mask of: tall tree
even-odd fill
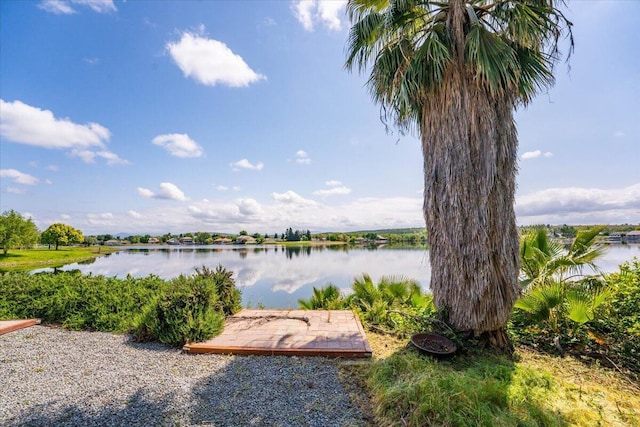
[[[55,244],[55,250],[58,250],[59,245],[70,245],[76,243],[82,243],[84,239],[82,232],[66,224],[60,223],[55,223],[50,226],[42,233],[41,238],[42,243],[52,245],[50,244]]]
[[[558,46],[561,36],[568,33],[572,50],[571,24],[559,9],[563,0],[349,0],[347,8],[353,25],[349,33],[347,68],[371,69],[368,85],[374,100],[381,105],[385,123],[392,122],[403,132],[417,130],[421,136],[424,166],[424,212],[430,248],[431,286],[436,306],[445,319],[459,330],[470,330],[488,340],[491,345],[509,351],[512,347],[503,329],[518,295],[518,233],[515,222],[514,201],[518,143],[513,113],[518,106],[526,105],[537,92],[554,84],[553,67],[559,55]]]
[[[31,218],[26,219],[19,213],[13,210],[3,212],[0,216],[0,246],[5,256],[9,249],[22,248],[29,248],[34,246],[38,240],[38,230]]]

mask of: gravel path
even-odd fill
[[[133,343],[128,336],[96,332],[72,332],[41,326],[35,326],[0,336],[0,426],[177,426],[202,425],[225,426],[360,426],[365,424],[359,409],[352,404],[338,380],[337,361],[322,358],[272,357],[244,357],[213,355],[185,355],[180,350],[154,343]]]

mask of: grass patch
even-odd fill
[[[110,254],[119,250],[118,248],[89,246],[91,247],[61,247],[57,250],[45,248],[40,248],[20,250],[11,250],[6,255],[0,254],[0,272],[10,271],[21,270],[30,268],[59,266],[70,263],[90,260],[101,256]]]
[[[515,358],[485,354],[462,355],[446,360],[438,360],[420,354],[404,340],[375,333],[366,332],[373,351],[373,359],[367,363],[344,363],[341,367],[341,377],[346,389],[356,396],[354,400],[367,413],[371,414],[371,424],[383,426],[625,426],[640,426],[640,395],[638,386],[616,372],[596,366],[587,366],[576,359],[547,356],[524,348],[518,348]]]

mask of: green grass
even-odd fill
[[[611,426],[640,426],[640,388],[616,372],[593,365],[589,366],[569,357],[561,358],[541,354],[519,347],[515,359],[488,354],[473,354],[442,360],[420,355],[413,347],[405,347],[406,343],[377,334],[368,333],[375,357],[368,366],[349,367],[343,377],[358,378],[371,397],[368,410],[373,414],[376,425],[385,426]]]
[[[92,247],[59,247],[59,250],[44,248],[40,248],[21,250],[11,250],[5,255],[0,253],[0,271],[12,271],[21,270],[43,266],[49,266],[53,267],[75,262],[87,261],[105,255],[118,251],[119,248],[90,246]]]

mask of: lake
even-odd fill
[[[383,276],[402,276],[416,280],[428,291],[430,272],[428,252],[425,248],[367,248],[343,246],[317,246],[295,247],[267,245],[263,246],[250,246],[220,245],[216,246],[178,246],[130,247],[87,263],[73,263],[58,269],[65,270],[78,270],[86,274],[125,277],[129,275],[141,277],[153,274],[168,279],[184,274],[192,274],[195,268],[205,265],[213,269],[220,263],[228,270],[233,271],[237,286],[242,290],[243,306],[274,308],[296,308],[298,299],[311,297],[313,286],[319,287],[332,283],[348,293],[355,277],[367,272],[376,283]],[[604,273],[616,271],[620,263],[640,256],[640,245],[617,245],[609,245],[607,253],[598,264]]]

